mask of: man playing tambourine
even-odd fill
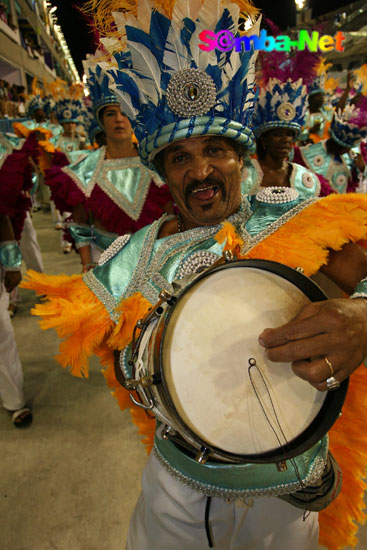
[[[209,0],[203,3],[157,3],[148,20],[130,18],[127,26],[122,25],[128,15],[119,13],[117,28],[126,35],[133,66],[124,72],[124,54],[114,55],[120,69],[110,69],[112,86],[137,135],[142,162],[156,167],[167,182],[180,215],[164,217],[127,238],[119,237],[101,257],[98,267],[83,275],[50,277],[30,272],[25,286],[48,296],[49,301],[36,306],[36,313],[44,317],[43,328],[54,327],[63,339],[58,360],[78,376],[87,376],[87,356],[93,353],[101,358],[107,380],[123,408],[131,407],[130,392],[137,406],[131,412],[142,433],[154,435],[154,422],[146,417],[144,408],[157,412],[158,420],[153,449],[143,475],[143,489],[131,521],[127,545],[128,550],[199,549],[210,547],[228,549],[310,550],[318,547],[318,511],[327,506],[340,491],[340,471],[328,453],[328,437],[324,434],[301,452],[270,461],[265,448],[263,461],[239,460],[246,439],[231,434],[228,454],[223,449],[227,431],[217,429],[221,420],[247,428],[258,418],[271,426],[283,449],[292,444],[285,425],[294,423],[305,414],[302,406],[287,411],[285,400],[289,394],[314,392],[314,401],[338,394],[351,374],[350,387],[342,418],[335,423],[336,437],[332,447],[339,463],[344,467],[343,453],[336,455],[353,423],[364,410],[364,369],[357,370],[367,353],[367,255],[357,243],[367,237],[367,197],[351,194],[301,200],[296,189],[268,188],[251,198],[241,195],[243,156],[254,142],[250,127],[254,98],[254,52],[201,52],[197,46],[199,29],[229,28],[236,35],[240,13],[235,4]],[[176,373],[173,358],[182,353],[204,362],[204,341],[216,330],[230,339],[232,334],[223,321],[224,306],[200,322],[201,338],[190,326],[212,299],[221,304],[222,290],[205,293],[205,285],[215,285],[219,275],[241,273],[233,261],[196,282],[195,275],[231,253],[236,260],[266,260],[266,266],[277,262],[279,272],[289,269],[304,281],[320,270],[355,299],[305,300],[294,317],[282,323],[281,306],[271,315],[279,321],[256,327],[251,354],[241,342],[222,350],[218,339],[207,352],[214,368],[205,370],[209,387],[198,387],[203,402],[214,384],[212,415],[225,401],[229,411],[210,427],[210,441],[201,448],[205,435],[197,435],[192,424],[183,435],[175,429],[179,409],[194,421],[210,424],[212,416],[204,407],[200,419],[190,416],[196,405],[189,395],[181,400],[176,394],[199,369],[190,369],[191,359]],[[346,466],[348,484],[328,510],[321,513],[321,543],[333,548],[354,544],[348,489],[353,486],[356,500],[363,489],[358,480],[365,463]],[[163,373],[149,372],[154,344],[162,336],[153,323],[167,306],[175,307],[165,329],[164,341],[172,344],[170,354],[162,351]],[[257,409],[246,412],[247,401],[238,399],[237,386],[241,387],[242,377],[231,378],[239,354],[243,353],[243,379],[248,372]],[[241,274],[237,283],[222,284],[223,292],[234,294],[233,315],[249,314],[241,297],[246,288]],[[282,376],[288,363],[296,376],[289,376],[303,387],[285,393],[283,410],[274,379]],[[251,311],[272,303],[266,284],[255,300]],[[236,1],[241,10],[256,18],[256,10],[243,0]],[[200,305],[185,318],[194,294]],[[222,365],[222,375],[210,378],[218,362]],[[322,526],[336,516],[332,529]],[[183,329],[175,332],[170,326],[175,322]],[[358,435],[358,447],[363,448],[363,434]],[[248,33],[258,33],[259,22]],[[148,312],[161,299],[161,307]],[[254,447],[261,445],[253,433]],[[98,10],[109,3],[98,1]]]

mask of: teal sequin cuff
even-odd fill
[[[356,286],[353,292],[350,297],[350,298],[354,299],[355,298],[367,298],[367,277],[363,279],[356,285]]]
[[[77,249],[91,244],[93,241],[92,229],[89,225],[69,223],[68,226],[68,230],[74,242]]]
[[[6,271],[20,270],[21,266],[22,258],[21,254],[20,249],[16,241],[4,241],[0,243],[0,263]]]
[[[95,243],[96,247],[103,251],[107,249],[113,242],[118,236],[118,235],[114,233],[110,233],[85,224],[68,223],[68,229],[77,249]]]

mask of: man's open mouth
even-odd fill
[[[219,189],[219,186],[215,184],[207,184],[200,186],[191,191],[191,195],[197,200],[201,201],[205,201],[210,200],[214,198]]]

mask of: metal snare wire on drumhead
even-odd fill
[[[268,386],[264,377],[260,369],[257,365],[255,358],[250,358],[249,363],[248,372],[251,384],[261,408],[267,421],[277,440],[280,446],[280,447],[284,448],[288,446],[289,442],[286,437],[279,420]],[[252,368],[256,368],[261,377],[263,383],[269,398],[274,415],[279,429],[286,443],[285,446],[282,442],[270,420],[256,388],[252,375],[251,370]],[[306,485],[301,478],[299,472],[297,465],[293,458],[289,460],[293,467],[297,478],[299,482],[302,487],[306,487]]]

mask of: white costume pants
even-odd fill
[[[17,410],[24,406],[25,402],[22,389],[23,383],[23,378],[22,367],[17,350],[16,345],[15,337],[8,310],[8,295],[2,283],[0,281],[0,332],[1,336],[0,341],[0,397],[4,408],[11,410]]]
[[[22,258],[26,265],[27,269],[32,269],[38,272],[43,273],[43,265],[40,247],[37,238],[36,232],[34,228],[30,214],[27,211],[27,213],[21,237],[20,243],[20,247]]]
[[[204,521],[205,515],[206,497],[178,481],[166,471],[155,456],[151,454],[143,473],[142,490],[131,519],[126,550],[204,550],[209,548]],[[220,550],[318,550],[318,514],[313,512],[303,522],[303,511],[275,497],[253,498],[252,506],[246,507],[237,503],[229,503],[219,498],[212,498],[209,517],[210,532],[212,536],[213,548]]]

